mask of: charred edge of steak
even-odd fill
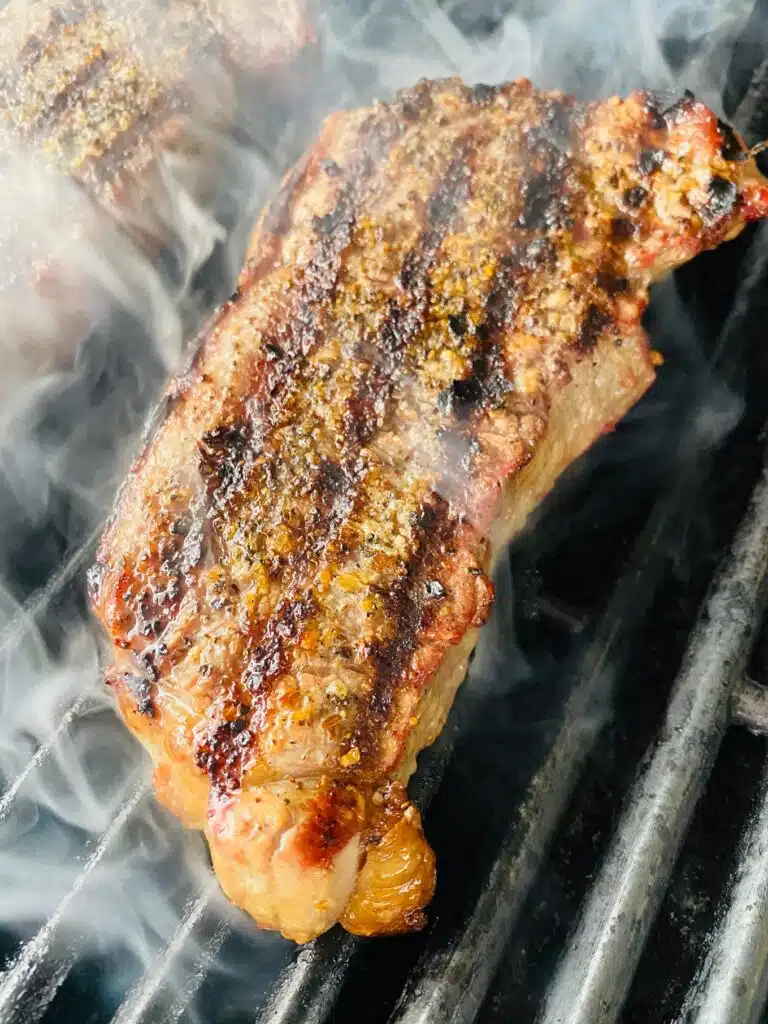
[[[736,184],[722,177],[714,175],[708,186],[706,203],[700,212],[703,220],[707,226],[711,226],[731,214],[738,201],[738,188]]]
[[[741,163],[747,159],[747,153],[745,147],[741,142],[732,126],[718,118],[717,125],[720,134],[721,142],[721,155],[725,161]]]
[[[294,203],[300,188],[306,182],[307,173],[312,161],[315,151],[311,149],[304,154],[297,164],[292,167],[283,180],[277,194],[269,203],[262,224],[264,234],[270,239],[282,239],[287,233],[290,227]],[[245,271],[249,277],[252,272],[252,260]]]
[[[226,302],[215,311],[188,349],[183,366],[150,416],[144,431],[137,466],[141,463],[153,439],[180,404],[196,382],[196,372],[206,349],[207,344],[236,306],[244,290],[255,285],[262,275],[267,272],[274,256],[275,247],[290,229],[294,202],[305,182],[312,150],[287,175],[278,193],[268,206],[264,221],[265,246],[266,250],[262,259],[250,259],[244,271],[243,279]]]

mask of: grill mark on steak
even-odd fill
[[[164,96],[160,96],[145,110],[133,110],[133,119],[127,128],[111,141],[107,149],[101,154],[94,154],[83,161],[77,175],[85,181],[91,180],[98,186],[102,187],[118,179],[131,154],[146,149],[149,155],[146,139],[150,137],[159,123],[175,113],[180,113],[185,105],[179,93],[170,93]],[[155,146],[162,141],[155,139]]]
[[[40,112],[36,118],[23,126],[23,134],[43,133],[52,128],[56,119],[70,107],[85,100],[86,91],[97,83],[100,78],[109,71],[114,54],[99,47],[97,52],[93,53],[59,92],[52,96],[49,102]]]
[[[472,174],[471,161],[475,132],[471,132],[459,141],[456,154],[451,161],[443,178],[427,204],[426,225],[412,250],[405,254],[399,280],[405,295],[400,301],[390,301],[386,319],[381,328],[372,364],[352,397],[348,399],[344,425],[348,445],[363,445],[371,441],[386,419],[391,397],[403,368],[407,348],[424,328],[430,293],[429,272],[459,207],[468,197]]]
[[[503,353],[503,337],[512,327],[518,315],[520,298],[526,297],[533,275],[549,272],[555,260],[556,248],[553,238],[562,226],[573,221],[574,199],[569,193],[573,162],[572,119],[578,114],[570,103],[546,100],[538,120],[525,136],[529,148],[523,153],[524,173],[516,191],[522,198],[522,211],[515,217],[514,202],[507,216],[515,228],[500,233],[496,240],[497,266],[483,304],[481,320],[476,329],[471,375],[455,381],[437,397],[440,411],[450,419],[441,434],[441,461],[445,474],[437,489],[443,493],[455,493],[457,474],[463,484],[470,479],[472,468],[483,451],[476,436],[478,428],[486,413],[503,406],[512,389]],[[474,503],[463,485],[459,504],[463,513],[468,512]],[[529,404],[517,397],[516,404],[524,407]],[[455,464],[456,453],[462,453],[459,464]]]
[[[362,763],[374,761],[381,744],[381,730],[391,713],[396,686],[413,654],[418,634],[424,620],[424,609],[430,605],[430,594],[426,586],[419,586],[435,553],[439,554],[450,539],[455,526],[455,519],[451,516],[448,503],[435,492],[431,492],[422,507],[416,529],[416,544],[408,561],[404,576],[385,596],[387,612],[396,625],[391,638],[386,643],[375,643],[370,646],[367,654],[375,668],[375,684],[368,703],[369,714],[358,716],[352,744],[360,750]]]

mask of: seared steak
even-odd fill
[[[165,148],[184,145],[185,118],[205,107],[204,92],[212,92],[218,67],[238,67],[252,74],[264,73],[292,59],[312,36],[302,0],[282,0],[252,4],[244,0],[70,0],[64,5],[46,0],[11,0],[0,12],[0,110],[9,139],[32,150],[85,187],[91,195],[109,208],[119,208],[131,188],[143,184],[146,202],[146,176],[156,172],[157,155]],[[217,94],[204,114],[219,118],[233,116],[223,97]]]
[[[440,731],[493,598],[489,574],[493,559],[564,469],[637,401],[654,379],[654,359],[640,323],[652,279],[768,212],[768,189],[734,133],[689,94],[665,110],[646,93],[589,104],[535,90],[528,81],[472,89],[454,81],[425,82],[372,109],[334,115],[260,220],[237,292],[203,336],[193,362],[170,386],[160,421],[123,486],[90,577],[93,604],[115,647],[108,676],[126,721],[153,756],[157,796],[189,826],[205,829],[223,889],[261,924],[304,942],[339,921],[356,934],[390,933],[420,927],[434,884],[434,859],[404,789],[418,754]]]

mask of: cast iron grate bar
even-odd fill
[[[113,1019],[115,1024],[136,1024],[143,1020],[159,1020],[157,997],[169,972],[210,908],[218,888],[216,880],[211,876],[206,882],[201,893],[189,901],[179,926],[167,946],[154,965],[140,980],[126,998]],[[227,924],[222,921],[206,944],[202,958],[203,964],[216,955],[228,932]],[[173,1018],[174,1014],[180,1015],[194,996],[196,989],[204,978],[197,971],[174,1009],[164,1019]]]
[[[752,1024],[765,1004],[768,963],[768,831],[768,759],[765,765],[754,812],[738,851],[736,873],[708,952],[692,985],[677,1024]]]
[[[576,684],[566,705],[558,732],[544,761],[533,776],[525,799],[516,810],[505,840],[468,921],[440,948],[428,946],[409,978],[401,998],[390,1020],[399,1024],[446,1024],[450,1021],[474,1021],[527,896],[543,864],[554,833],[605,717],[609,684],[632,631],[638,628],[651,602],[666,561],[670,543],[679,528],[681,512],[695,492],[701,470],[693,465],[680,477],[674,489],[659,500],[636,544],[627,568],[615,588],[597,632],[580,663]]]
[[[0,976],[0,1020],[7,1024],[35,1024],[43,1015],[78,958],[79,952],[77,941],[68,937],[62,941],[58,934],[60,927],[66,923],[68,913],[74,901],[83,895],[101,863],[122,835],[129,821],[150,791],[149,783],[142,777],[134,786],[107,830],[97,842],[71,889],[35,936],[25,944],[10,965]]]

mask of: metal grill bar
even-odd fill
[[[45,587],[33,595],[11,619],[0,633],[0,656],[18,645],[21,637],[26,635],[29,628],[34,628],[35,620],[47,610],[62,591],[89,562],[102,527],[92,531],[81,545],[75,549],[63,564],[52,576]],[[7,817],[19,793],[30,776],[35,773],[50,755],[57,742],[67,731],[71,725],[88,707],[92,699],[88,693],[82,693],[66,708],[53,732],[38,748],[22,770],[12,779],[6,783],[6,788],[0,797],[0,824]]]
[[[766,762],[755,811],[737,854],[737,872],[724,914],[706,958],[692,987],[677,1024],[756,1024],[766,1002],[768,973],[768,762]]]
[[[91,854],[70,891],[34,938],[26,943],[11,966],[0,977],[0,1019],[6,1024],[33,1024],[41,1018],[75,962],[78,952],[75,944],[69,944],[63,952],[58,944],[53,948],[59,926],[65,921],[68,910],[83,890],[98,866],[122,832],[139,805],[149,795],[149,784],[143,778],[135,787]]]
[[[768,688],[748,680],[744,680],[740,686],[734,692],[731,703],[731,719],[734,724],[742,725],[755,734],[768,735]]]
[[[90,561],[104,525],[100,523],[70,555],[44,586],[29,599],[10,620],[0,633],[0,654],[13,647],[18,645],[20,636],[25,634],[31,623],[48,609],[59,594]]]
[[[763,606],[763,585],[768,566],[768,475],[762,475],[748,513],[692,635],[659,740],[633,790],[627,808],[583,912],[579,926],[553,982],[540,1019],[543,1024],[609,1024],[619,1014],[688,827],[693,810],[702,793],[727,725],[731,693],[745,665]]]
[[[154,1004],[163,984],[175,961],[202,920],[209,908],[218,887],[215,878],[209,878],[202,894],[189,902],[180,924],[168,945],[154,966],[139,982],[125,1000],[113,1019],[114,1024],[137,1024],[151,1014],[148,1019],[157,1020]],[[228,932],[227,926],[222,922],[206,947],[203,959],[210,959],[221,945]],[[177,1002],[176,1011],[182,1013],[186,1004],[193,998],[196,989],[202,980],[200,976],[195,987],[184,992],[184,1000]]]
[[[57,743],[68,730],[72,724],[87,708],[92,701],[91,695],[83,694],[75,700],[65,712],[52,733],[37,749],[25,766],[12,780],[0,798],[0,824],[8,817],[21,790],[26,782],[40,767],[50,755]]]

